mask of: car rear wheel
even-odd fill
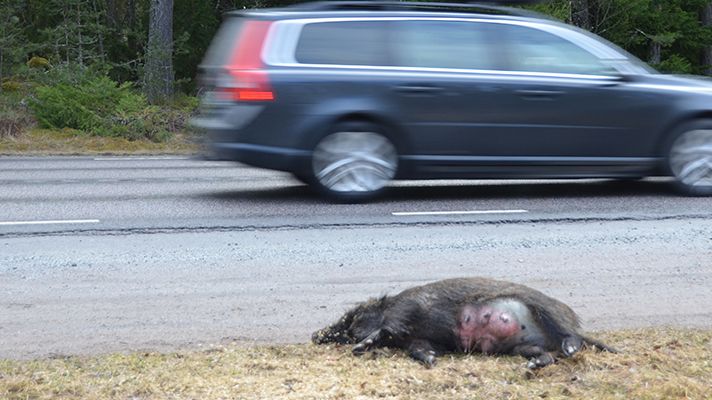
[[[380,127],[369,123],[342,123],[332,129],[331,133],[322,138],[315,146],[312,157],[312,179],[314,186],[332,199],[339,201],[354,202],[366,200],[378,195],[395,176],[398,163],[398,156],[395,146]]]
[[[680,135],[676,137],[669,149],[668,157],[669,167],[679,189],[686,194],[698,196],[712,196],[712,122],[703,123],[701,122],[686,126]]]

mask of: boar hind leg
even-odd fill
[[[424,364],[426,368],[431,368],[436,365],[437,361],[436,358],[437,354],[430,343],[428,341],[419,339],[417,340],[413,340],[408,347],[408,355],[412,358]]]
[[[357,355],[362,355],[369,351],[373,349],[381,346],[382,336],[382,329],[377,329],[370,334],[360,342],[352,347],[352,354]]]
[[[562,354],[566,357],[570,357],[580,351],[584,344],[583,338],[577,335],[572,335],[564,338],[561,345]]]
[[[591,347],[599,351],[603,351],[613,353],[618,353],[618,350],[605,344],[600,341],[593,339],[589,337],[583,337],[583,345],[586,347]]]
[[[532,369],[538,369],[553,364],[556,360],[554,356],[549,352],[545,351],[541,346],[524,344],[513,348],[512,353],[516,355],[520,355],[528,359],[527,368]]]

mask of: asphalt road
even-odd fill
[[[482,275],[525,283],[569,303],[582,317],[586,330],[663,325],[712,328],[712,199],[677,197],[666,180],[624,181],[476,181],[409,182],[396,185],[379,201],[360,205],[337,205],[324,202],[288,175],[222,163],[163,157],[131,158],[4,158],[0,158],[0,358],[24,358],[143,349],[169,350],[185,346],[206,346],[226,341],[283,343],[308,341],[309,333],[333,320],[355,302],[433,280],[458,276]]]

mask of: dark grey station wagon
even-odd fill
[[[670,176],[685,194],[712,195],[712,83],[705,80],[659,74],[625,51],[583,30],[524,11],[493,6],[395,2],[319,2],[284,8],[229,13],[200,67],[204,93],[201,115],[192,122],[208,132],[208,150],[213,157],[291,173],[334,199],[353,202],[375,196],[394,179],[584,178],[636,178],[648,176]]]

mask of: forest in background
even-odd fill
[[[221,21],[223,13],[229,10],[288,5],[303,2],[296,0],[1,0],[0,8],[0,136],[18,135],[31,126],[55,129],[72,129],[87,134],[162,141],[184,128],[188,117],[198,104],[195,98],[197,67]],[[712,75],[712,0],[552,0],[528,7],[596,33],[619,45],[663,72]]]

